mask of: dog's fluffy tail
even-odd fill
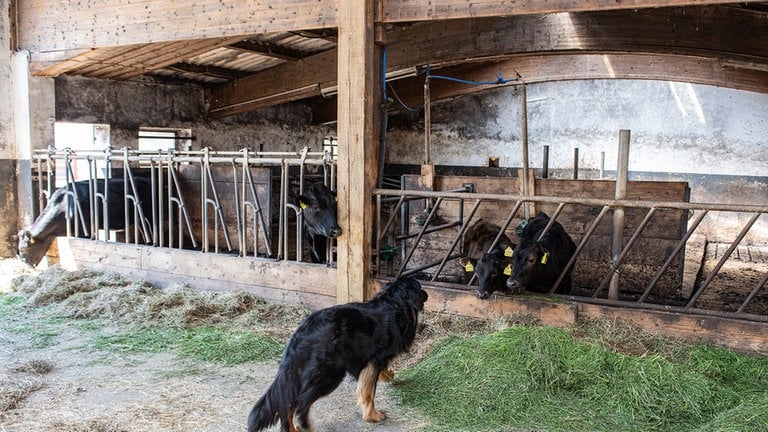
[[[248,432],[256,432],[267,428],[276,423],[280,419],[282,424],[282,430],[288,430],[287,425],[292,423],[292,419],[287,417],[292,416],[290,408],[297,395],[298,389],[295,383],[298,381],[289,379],[288,374],[285,369],[280,367],[274,381],[259,400],[255,404],[250,413],[248,419]]]

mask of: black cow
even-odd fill
[[[46,206],[32,225],[18,232],[18,256],[28,264],[35,266],[40,262],[55,238],[67,234],[66,213],[74,220],[76,210],[75,201],[79,203],[83,218],[83,223],[78,226],[78,236],[85,238],[90,237],[91,226],[89,180],[83,180],[71,183],[66,187],[58,188],[51,196]],[[124,182],[122,178],[108,179],[108,221],[110,230],[122,230],[126,228],[125,217],[125,203]],[[151,184],[149,179],[141,177],[135,177],[136,193],[139,204],[142,208],[145,218],[151,218]],[[99,227],[104,228],[102,199],[96,199],[99,222]],[[97,193],[104,194],[104,180],[95,180]],[[133,206],[129,206],[129,216],[131,220],[128,225],[132,225],[133,211]],[[68,190],[70,194],[69,207],[66,198]],[[85,224],[85,232],[82,228]]]
[[[478,282],[477,297],[484,299],[488,298],[494,291],[506,291],[506,278],[511,273],[512,253],[515,246],[506,235],[502,236],[494,247],[489,251],[492,244],[501,229],[500,227],[480,219],[467,230],[464,237],[463,249],[465,256],[459,259],[460,264],[464,267],[466,275],[471,276],[473,272],[477,275]]]
[[[310,185],[298,199],[303,214],[303,234],[309,246],[310,257],[313,263],[326,263],[327,238],[337,238],[343,232],[337,222],[336,192],[332,191],[321,182],[317,182]]]
[[[536,217],[530,220],[524,228],[520,236],[520,241],[514,251],[512,275],[507,279],[506,286],[515,293],[524,290],[544,293],[549,291],[573,255],[576,249],[576,245],[559,222],[555,222],[542,238],[538,239],[551,218],[541,211]],[[569,294],[571,289],[571,268],[555,292],[559,294]]]

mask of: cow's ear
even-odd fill
[[[500,242],[499,244],[499,248],[502,252],[504,257],[509,258],[513,257],[514,245],[511,244],[507,242]]]
[[[540,250],[540,255],[539,253],[540,258],[539,260],[541,264],[546,265],[549,260],[549,253],[546,249],[542,248]]]
[[[306,209],[310,204],[310,199],[304,195],[300,195],[298,198],[298,201],[299,205],[302,209]]]
[[[459,262],[466,272],[474,272],[474,267],[476,263],[476,260],[467,257],[463,257],[459,259]]]

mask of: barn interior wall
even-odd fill
[[[110,124],[112,148],[136,147],[138,131],[141,127],[176,128],[191,128],[193,133],[192,150],[198,150],[206,147],[212,150],[239,150],[246,148],[256,151],[300,151],[305,145],[317,151],[322,148],[322,140],[328,130],[323,127],[309,125],[311,117],[309,109],[299,102],[216,120],[205,117],[203,89],[194,85],[181,86],[150,82],[116,81],[78,77],[60,76],[55,79],[56,95],[56,121]]]
[[[687,181],[691,188],[691,201],[767,205],[768,199],[768,120],[765,116],[768,95],[702,85],[656,81],[606,80],[585,80],[527,85],[528,130],[530,167],[542,168],[543,145],[549,145],[550,177],[571,178],[575,148],[579,149],[579,178],[597,177],[601,163],[601,152],[605,153],[605,169],[611,178],[617,163],[618,133],[620,129],[631,129],[630,180]],[[434,163],[440,165],[488,166],[489,158],[498,158],[499,167],[520,167],[522,163],[521,140],[521,90],[516,87],[504,87],[432,104],[431,156]],[[390,119],[386,162],[396,164],[419,164],[423,158],[424,139],[423,118],[418,114],[399,114]],[[711,240],[729,242],[743,225],[712,218],[713,222],[699,229]],[[768,222],[762,218],[745,241],[758,244],[768,243]]]
[[[16,232],[18,215],[16,209],[15,155],[16,151],[13,124],[13,108],[11,103],[2,103],[0,107],[0,198],[0,249],[0,257],[9,257],[15,255],[16,251],[12,237]],[[11,101],[13,92],[11,82],[11,49],[10,33],[4,29],[10,29],[10,0],[0,0],[0,30],[0,53],[0,100]]]

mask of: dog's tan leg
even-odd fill
[[[286,420],[288,431],[289,432],[300,432],[300,430],[296,428],[294,421],[294,410],[292,409],[288,411],[288,416]]]
[[[357,395],[358,399],[358,403],[362,408],[362,416],[365,421],[374,422],[380,422],[386,418],[384,413],[375,409],[374,400],[377,382],[379,374],[373,364],[369,363],[361,372],[358,378]]]
[[[385,382],[389,382],[393,380],[395,376],[395,372],[388,368],[383,370],[379,373],[378,381]]]

